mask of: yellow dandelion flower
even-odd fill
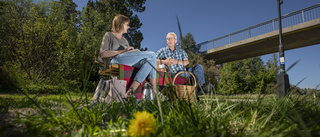
[[[141,112],[136,112],[134,115],[135,119],[130,120],[129,130],[128,131],[128,135],[134,137],[146,136],[150,136],[151,134],[156,132],[156,128],[155,119],[153,115],[145,111]]]

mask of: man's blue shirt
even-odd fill
[[[183,59],[188,58],[188,56],[184,50],[180,49],[177,48],[177,46],[173,52],[172,52],[168,46],[165,47],[160,49],[159,49],[156,54],[157,54],[157,59],[163,59],[161,60],[167,59],[171,57],[173,59],[180,60],[178,61],[183,61]],[[168,68],[169,70],[172,74],[176,74],[178,72],[182,71],[186,71],[186,70],[185,66],[177,64],[170,66],[166,66],[167,70]]]

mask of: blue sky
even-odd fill
[[[184,35],[191,31],[197,44],[221,36],[252,26],[277,17],[277,0],[231,0],[227,1],[223,0],[218,1],[214,0],[147,0],[146,5],[146,10],[138,15],[143,24],[140,30],[143,34],[144,39],[141,44],[141,48],[147,47],[150,50],[155,52],[162,47],[166,46],[166,34],[169,32],[179,33],[176,16],[178,16],[182,30],[182,34]],[[297,60],[302,59],[299,63],[288,72],[290,84],[296,85],[301,79],[307,78],[297,86],[302,88],[309,87],[313,88],[320,84],[320,44],[286,51],[285,52],[286,69]],[[283,0],[284,3],[281,6],[281,11],[282,15],[289,13],[320,3],[320,0]],[[85,0],[75,0],[75,2],[78,6],[78,10],[81,10],[82,8],[88,2]],[[266,62],[273,55],[269,54],[260,57]]]

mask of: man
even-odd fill
[[[183,49],[176,48],[175,44],[177,43],[177,35],[173,32],[169,32],[166,37],[167,44],[168,46],[161,49],[157,51],[157,62],[160,62],[160,64],[165,64],[167,69],[171,72],[170,73],[174,75],[181,71],[188,71],[195,75],[198,85],[197,84],[197,88],[198,89],[197,96],[198,99],[198,94],[200,95],[204,92],[199,92],[203,89],[203,91],[208,92],[213,89],[213,85],[211,84],[206,84],[204,74],[203,68],[201,64],[199,64],[191,68],[187,67],[189,63],[188,59],[188,55],[186,53]],[[186,74],[183,73],[179,75],[182,76],[188,77],[190,76],[187,72]],[[199,88],[199,84],[201,88],[202,89]]]

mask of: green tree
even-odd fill
[[[88,14],[84,14],[83,16],[90,16],[90,14],[94,12],[92,11],[97,11],[93,18],[91,18],[91,22],[94,23],[94,27],[96,27],[96,31],[95,33],[102,38],[102,37],[106,31],[111,31],[111,27],[112,21],[114,16],[118,14],[122,14],[130,18],[130,28],[125,36],[131,46],[140,49],[143,38],[142,34],[139,30],[139,29],[142,25],[138,17],[134,12],[137,13],[142,12],[146,9],[144,5],[146,0],[116,0],[118,1],[112,0],[101,0],[94,2],[91,0],[89,0],[87,7],[82,9]],[[86,8],[90,8],[87,10]]]
[[[60,78],[64,78],[68,80],[68,79],[77,80],[81,79],[79,74],[80,72],[79,65],[82,61],[79,55],[80,49],[79,51],[78,38],[78,34],[80,30],[79,27],[79,21],[78,17],[80,13],[76,9],[77,5],[71,0],[62,0],[58,1],[52,1],[50,4],[50,13],[47,18],[47,20],[52,21],[53,25],[52,26],[52,31],[55,36],[54,43],[56,59],[54,60],[56,68],[55,74],[57,76],[53,79],[60,81]]]
[[[41,23],[41,17],[46,11],[46,4],[44,3],[33,4],[31,0],[16,0],[14,1],[6,1],[7,6],[3,8],[4,14],[1,14],[2,18],[5,18],[3,25],[5,29],[5,36],[1,40],[1,46],[4,47],[4,50],[8,51],[7,55],[10,56],[10,63],[16,65],[20,68],[27,74],[26,78],[33,81],[38,79],[42,72],[44,72],[46,68],[41,65],[42,61],[42,50],[38,51],[43,47],[44,38],[43,31],[39,30]]]
[[[69,51],[70,47],[74,47],[76,40],[78,30],[76,26],[76,13],[70,13],[70,8],[75,8],[74,4],[71,0],[67,1],[67,0],[57,2],[55,1],[48,3],[46,1],[35,3],[31,0],[13,0],[4,2],[9,6],[4,7],[5,14],[1,14],[1,18],[6,18],[5,22],[1,25],[6,29],[5,37],[1,37],[1,47],[4,47],[10,59],[8,63],[12,64],[20,70],[16,71],[20,73],[23,79],[29,80],[32,82],[43,82],[52,80],[52,77],[57,77],[62,72],[67,71],[58,68],[64,63],[63,56]]]
[[[195,46],[195,41],[193,36],[189,31],[182,39],[181,44],[182,44],[185,51],[187,52],[188,56],[189,63],[188,67],[192,67],[196,65],[201,64],[203,67],[205,75],[206,82],[209,82],[215,84],[213,85],[217,85],[217,79],[215,79],[219,76],[219,72],[218,69],[215,64],[215,61],[213,60],[208,60],[204,59],[203,55],[200,53],[199,52],[200,47]]]
[[[192,34],[190,32],[188,33],[182,38],[181,43],[183,46],[183,47],[188,54],[190,54],[199,53],[200,45],[196,45],[196,43]]]
[[[266,81],[266,77],[268,76],[266,67],[260,57],[254,57],[252,58],[246,59],[227,63],[223,64],[223,66],[220,70],[220,74],[219,91],[222,93],[229,94],[250,93],[256,93],[260,92],[264,93],[266,88],[266,84],[269,84],[270,81]]]
[[[204,59],[203,55],[200,53],[196,53],[194,54],[188,54],[189,58],[189,63],[188,67],[192,67],[196,65],[201,64],[203,67],[206,82],[209,82],[215,85],[219,84],[218,83],[217,77],[219,76],[219,71],[217,66],[216,68],[215,61],[213,60],[208,60]]]
[[[265,76],[264,79],[267,85],[265,86],[267,87],[266,92],[269,93],[276,93],[276,91],[277,75],[279,71],[278,61],[277,60],[278,58],[276,54],[273,54],[271,58],[266,62],[266,72],[264,76]]]
[[[241,74],[240,69],[241,68],[237,66],[242,66],[242,62],[238,61],[235,62],[225,63],[220,70],[220,80],[218,86],[219,90],[217,90],[221,93],[226,94],[230,94],[237,93],[242,90],[244,90],[244,84],[243,86],[244,81],[240,74]]]
[[[6,21],[6,16],[8,7],[10,6],[8,2],[0,1],[0,21],[1,19],[0,26],[0,61],[0,67],[4,65],[5,62],[9,61],[11,57],[8,53],[8,45],[4,44],[6,43],[5,40],[7,37],[6,33],[9,31],[9,23],[7,19]]]

